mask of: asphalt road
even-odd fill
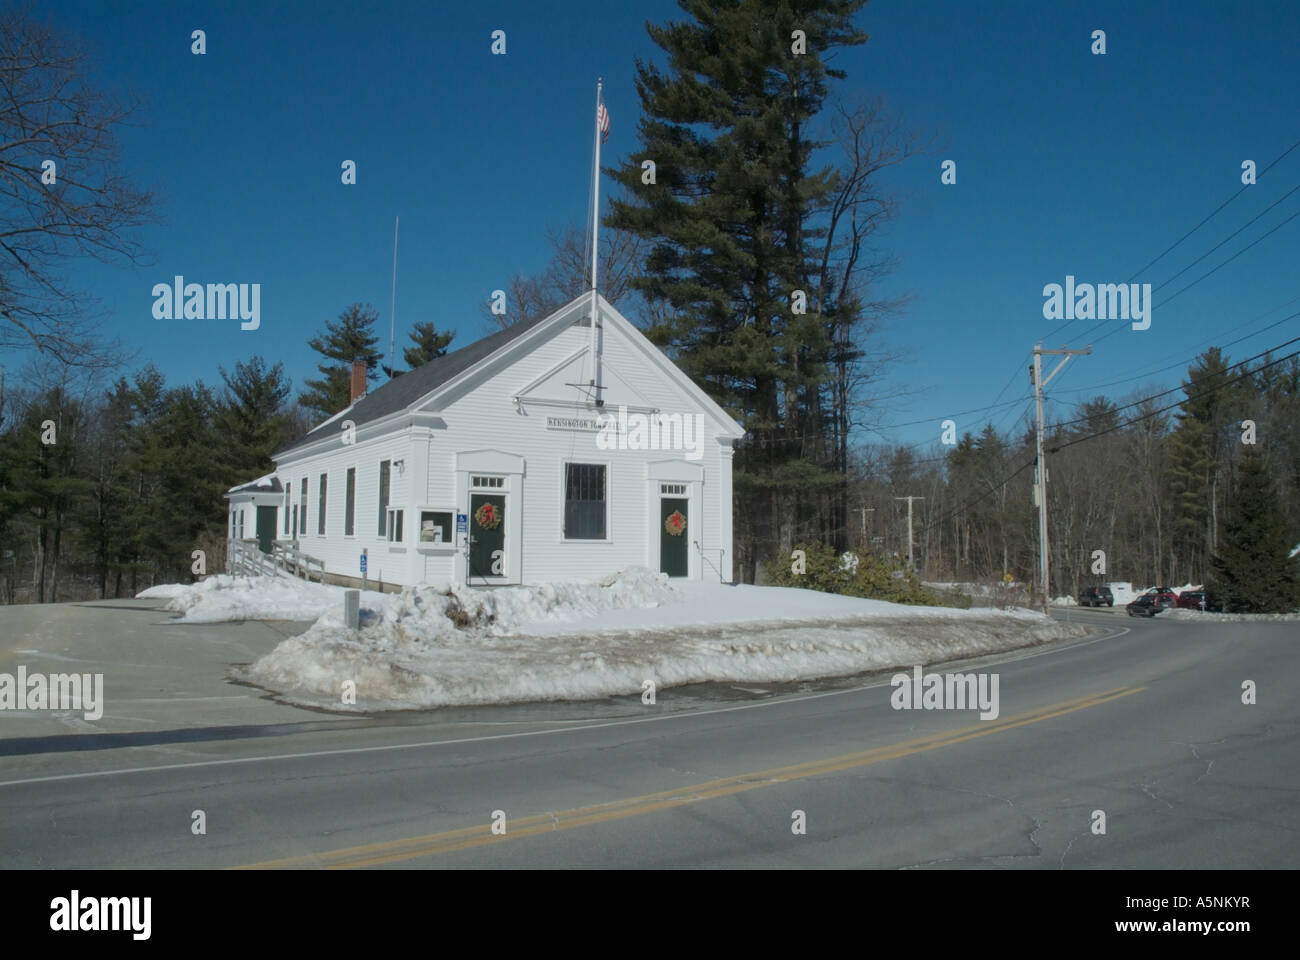
[[[893,710],[887,676],[782,690],[760,687],[661,692],[656,707],[627,702],[339,719],[274,703],[245,688],[196,681],[187,696],[233,696],[230,724],[186,725],[183,698],[153,708],[131,732],[28,731],[0,738],[0,868],[199,867],[509,867],[1240,868],[1300,866],[1300,748],[1295,691],[1300,684],[1297,624],[1188,623],[1075,610],[1068,615],[1103,629],[1095,638],[926,671],[997,673],[1001,714],[989,721],[968,710]],[[279,638],[263,624],[178,635],[219,661],[222,635],[251,657]],[[165,619],[159,612],[111,606],[97,615]],[[25,648],[22,643],[0,642],[0,670]],[[1257,684],[1256,704],[1242,704],[1243,681]],[[202,810],[207,833],[192,831],[194,812]],[[1093,832],[1097,810],[1105,814],[1105,834]],[[807,832],[792,831],[799,810]]]

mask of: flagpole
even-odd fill
[[[597,388],[594,392],[597,405],[601,405],[600,401],[597,344],[596,319],[597,309],[597,295],[598,243],[600,155],[601,129],[599,114],[601,103],[602,80],[598,77],[596,113],[592,116],[595,127],[594,139],[595,163],[593,170],[593,212],[592,235],[592,265],[591,274],[592,282],[590,315],[591,335],[590,353],[592,360],[592,386]]]
[[[395,364],[395,289],[397,266],[398,227],[399,217],[395,215],[393,255],[393,266],[392,287],[390,305],[390,351],[389,380],[393,379]]]

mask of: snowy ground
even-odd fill
[[[1269,622],[1300,621],[1300,611],[1282,614],[1235,614],[1204,612],[1190,609],[1167,609],[1160,614],[1162,619],[1171,619],[1210,622]]]
[[[785,682],[928,664],[1085,634],[1082,625],[1057,623],[1034,612],[913,607],[787,588],[669,583],[666,577],[646,570],[630,570],[602,580],[492,589],[412,587],[399,594],[363,593],[361,629],[353,633],[342,624],[343,589],[289,579],[213,577],[190,587],[157,587],[140,595],[168,597],[167,607],[191,622],[250,619],[316,619],[305,634],[285,640],[265,657],[234,672],[236,677],[278,692],[291,702],[342,710],[368,710],[593,698],[640,693],[647,679],[659,688],[699,682]],[[356,705],[343,703],[342,691],[349,680],[356,687]]]

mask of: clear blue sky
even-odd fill
[[[161,195],[164,223],[144,234],[155,261],[142,269],[87,264],[71,273],[78,286],[103,300],[110,330],[164,370],[170,382],[218,381],[217,368],[256,353],[284,363],[298,389],[317,360],[304,343],[354,300],[374,303],[387,336],[393,216],[401,214],[397,301],[398,341],[415,320],[458,330],[457,347],[489,332],[477,305],[514,273],[538,271],[548,259],[547,230],[582,221],[587,205],[594,78],[603,74],[613,126],[603,161],[610,165],[637,146],[633,57],[660,59],[643,26],[680,16],[673,2],[447,3],[181,3],[54,0],[38,9],[93,46],[97,83],[144,98],[140,124],[121,138],[126,168]],[[911,392],[877,412],[883,425],[926,422],[884,431],[889,439],[915,444],[937,438],[941,418],[1024,394],[1029,349],[1058,325],[1042,318],[1042,287],[1072,274],[1081,282],[1123,282],[1240,188],[1243,159],[1263,167],[1300,138],[1300,5],[1293,2],[959,2],[955,0],[874,0],[859,16],[870,42],[836,56],[848,92],[880,95],[916,129],[939,135],[943,147],[890,171],[882,182],[902,199],[901,216],[877,240],[900,263],[880,291],[912,301],[884,330],[881,346],[904,355],[880,390]],[[1300,296],[1300,219],[1291,222],[1162,309],[1162,300],[1300,209],[1300,192],[1160,292],[1147,332],[1112,322],[1093,356],[1075,360],[1051,387],[1062,401],[1095,384],[1138,377],[1101,391],[1118,396],[1139,385],[1175,386],[1182,368],[1141,376],[1197,354],[1206,344],[1248,335],[1300,308],[1271,310]],[[193,282],[261,283],[261,329],[242,333],[234,321],[155,321],[151,288],[178,274]],[[1299,147],[1217,217],[1138,279],[1158,285],[1300,182]],[[1228,349],[1234,360],[1300,334],[1293,319]],[[1045,344],[1077,346],[1090,323],[1080,321]],[[490,33],[507,31],[507,55],[491,56]],[[957,185],[939,183],[943,159],[957,161]],[[340,184],[342,161],[357,161],[358,185]],[[191,55],[191,30],[206,30],[207,55]],[[955,416],[960,431],[977,431],[986,414]],[[1106,30],[1107,55],[1090,54],[1092,30]],[[1024,407],[994,411],[1005,427]]]

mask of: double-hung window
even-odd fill
[[[355,532],[355,504],[356,482],[356,468],[348,468],[346,475],[345,520],[345,536],[353,536]]]
[[[381,539],[386,537],[387,531],[387,517],[390,494],[391,460],[382,460],[379,465],[378,535]]]
[[[327,473],[320,473],[319,478],[318,507],[318,535],[324,536],[326,532]]]

